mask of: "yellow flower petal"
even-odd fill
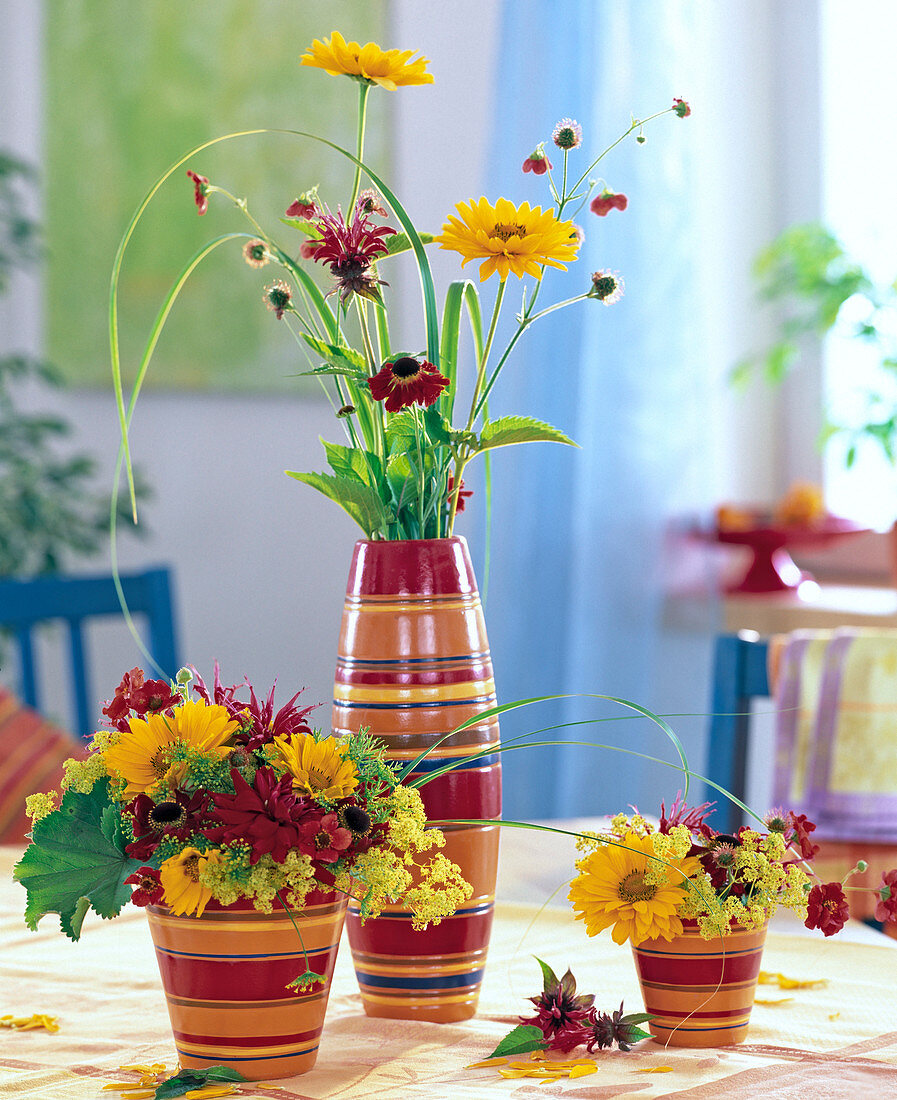
[[[328,40],[314,40],[300,60],[301,65],[321,68],[330,75],[345,75],[375,83],[388,90],[394,90],[399,86],[433,83],[433,76],[425,70],[429,61],[422,56],[414,58],[414,50],[382,49],[372,41],[362,46],[357,41],[346,42],[338,32],[334,31]]]
[[[471,259],[483,259],[480,269],[480,281],[484,281],[497,271],[503,283],[511,272],[521,279],[526,273],[539,280],[545,265],[563,269],[565,264],[575,259],[579,248],[572,222],[558,222],[552,210],[543,211],[524,202],[518,207],[507,199],[499,198],[494,206],[483,197],[475,201],[461,202],[456,205],[457,216],[449,215],[440,235],[435,238],[441,248],[458,252],[463,256],[462,266]]]
[[[643,1073],[659,1073],[672,1072],[674,1067],[668,1066],[658,1066],[656,1067],[648,1067],[634,1070],[634,1072]]]
[[[593,1062],[589,1064],[580,1064],[572,1067],[569,1075],[571,1079],[577,1078],[596,1073],[598,1068],[596,1063]]]

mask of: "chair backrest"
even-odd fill
[[[744,801],[746,793],[748,749],[751,703],[754,698],[767,697],[771,694],[767,666],[769,645],[750,631],[739,635],[723,635],[715,640],[710,709],[711,713],[705,771],[707,777]],[[730,802],[713,787],[706,785],[705,799],[717,802],[715,825],[723,831],[734,832],[743,822],[743,815],[738,806]]]
[[[51,575],[25,580],[0,580],[0,625],[9,629],[16,640],[20,663],[19,693],[30,707],[40,711],[40,686],[33,634],[36,625],[56,620],[65,621],[68,627],[71,683],[74,702],[75,728],[82,737],[92,733],[91,709],[94,702],[88,670],[87,640],[83,628],[86,619],[123,615],[115,580],[111,575],[78,577]],[[172,607],[172,582],[169,568],[155,568],[144,572],[120,575],[120,584],[130,613],[145,615],[148,625],[148,648],[156,664],[172,677],[178,670],[176,635]]]

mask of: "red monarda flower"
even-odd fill
[[[160,872],[156,869],[149,866],[142,866],[135,873],[124,880],[125,884],[133,885],[137,887],[132,893],[130,900],[134,904],[142,907],[160,902],[163,895],[163,889],[160,878]]]
[[[384,363],[380,371],[367,381],[374,400],[385,401],[386,412],[394,412],[416,403],[428,407],[437,400],[444,389],[450,385],[450,380],[442,375],[434,365],[427,361],[408,356],[403,356],[391,362]]]
[[[849,916],[849,908],[844,891],[840,883],[831,882],[814,886],[810,892],[808,899],[808,909],[805,926],[811,929],[819,928],[827,938],[841,930]]]
[[[208,206],[209,182],[208,178],[197,174],[191,170],[187,170],[187,174],[194,182],[194,196],[199,215],[203,215],[207,212]]]
[[[323,214],[313,223],[321,237],[313,242],[307,242],[311,260],[329,263],[337,284],[331,294],[338,291],[342,301],[346,301],[353,293],[376,302],[382,301],[378,287],[382,281],[369,271],[377,257],[389,251],[383,239],[397,232],[388,226],[377,226],[369,220],[366,214],[360,212],[356,203],[355,215],[348,224],[339,210],[336,215],[329,213]]]
[[[211,694],[207,688],[202,678],[194,669],[194,690],[205,702],[223,706],[231,717],[240,723],[241,729],[234,735],[234,743],[250,750],[255,750],[281,736],[289,739],[298,734],[310,734],[312,730],[307,721],[307,715],[320,704],[314,704],[301,708],[294,705],[303,689],[298,692],[275,713],[274,706],[275,682],[264,701],[260,701],[255,694],[253,685],[246,679],[243,684],[224,687],[221,682],[219,666],[216,661],[214,668],[214,677]],[[244,687],[248,689],[250,698],[248,703],[237,698],[236,693]]]
[[[590,210],[598,216],[606,216],[611,209],[618,209],[622,211],[626,209],[628,205],[628,199],[626,195],[621,193],[615,193],[607,189],[605,189],[590,202]]]
[[[882,874],[881,882],[877,890],[879,899],[875,907],[874,916],[876,920],[885,923],[889,921],[897,923],[897,868]]]
[[[221,827],[207,830],[206,835],[216,843],[245,842],[251,846],[250,863],[255,865],[263,854],[270,853],[275,862],[282,863],[290,849],[299,847],[302,836],[302,826],[311,810],[310,804],[293,794],[291,777],[288,773],[279,780],[272,768],[262,767],[256,773],[251,787],[237,769],[231,769],[231,775],[235,789],[234,795],[213,793],[214,816],[222,823]]]

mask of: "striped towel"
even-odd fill
[[[41,715],[23,704],[6,688],[0,684],[0,844],[22,844],[32,825],[24,810],[24,799],[30,794],[59,788],[63,760],[74,757],[82,758],[87,753],[84,744],[45,720]]]
[[[796,631],[789,635],[779,656],[775,688],[776,711],[776,761],[774,795],[776,803],[805,814],[819,826],[818,835],[848,840],[861,838],[897,842],[897,631],[876,631],[842,628],[832,631]]]

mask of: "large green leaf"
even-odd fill
[[[375,533],[384,531],[390,519],[388,511],[377,492],[372,488],[353,479],[320,473],[305,473],[293,471],[286,471],[287,475],[314,488],[341,506],[364,531],[370,539]]]
[[[546,441],[562,443],[573,446],[579,446],[564,433],[550,425],[533,418],[518,416],[507,416],[485,424],[482,430],[477,450],[484,451],[488,449],[522,443]]]
[[[381,463],[377,455],[362,449],[328,442],[322,438],[321,441],[325,449],[327,459],[336,476],[356,480],[368,486],[375,486],[382,475]]]
[[[109,800],[108,781],[96,784],[88,794],[67,790],[58,809],[35,822],[32,832],[32,842],[14,870],[14,876],[27,890],[26,923],[33,931],[46,913],[59,913],[62,930],[73,940],[78,940],[84,915],[90,907],[103,918],[115,917],[130,899],[132,889],[123,882],[142,864],[126,855],[119,810]]]
[[[392,454],[406,451],[413,443],[416,437],[414,417],[410,410],[406,409],[390,416],[387,422],[385,434],[387,449],[388,453]]]
[[[517,1025],[508,1035],[507,1034],[489,1056],[491,1058],[503,1056],[511,1056],[546,1049],[548,1045],[540,1028],[531,1024]]]
[[[386,238],[384,242],[388,248],[388,255],[395,255],[407,251],[413,247],[407,234],[403,233],[396,233]],[[422,244],[426,245],[431,243],[435,239],[433,234],[421,232],[418,235]]]
[[[341,373],[361,378],[366,378],[366,363],[364,358],[360,353],[349,347],[334,345],[318,339],[307,333],[299,333],[305,341],[330,367],[335,368]],[[319,373],[315,371],[305,373]]]

